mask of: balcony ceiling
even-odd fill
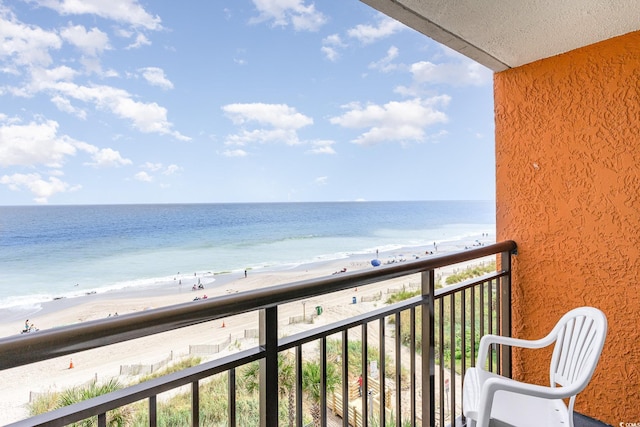
[[[532,62],[640,29],[640,2],[636,0],[476,0],[360,0],[374,8],[495,71],[500,71]]]

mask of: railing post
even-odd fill
[[[229,426],[234,427],[237,425],[236,414],[236,371],[234,367],[228,371],[228,412]]]
[[[149,427],[156,427],[157,425],[157,397],[156,395],[149,397]]]
[[[300,345],[298,345],[295,352],[296,364],[296,427],[302,427],[303,425],[302,411],[303,405],[303,393],[302,370],[302,349]]]
[[[320,377],[320,417],[321,425],[326,426],[327,424],[327,379],[327,341],[326,337],[322,337],[320,341]]]
[[[369,404],[368,400],[369,382],[368,348],[368,325],[366,322],[362,324],[361,341],[362,339],[362,352],[361,354],[363,370],[363,383],[361,397],[361,403],[363,423],[363,427],[368,427],[369,423]]]
[[[278,347],[277,306],[260,310],[259,321],[259,343],[265,353],[265,357],[260,360],[260,427],[277,427],[278,423]]]
[[[401,387],[401,373],[402,369],[401,350],[401,339],[402,341],[401,332],[401,316],[399,311],[395,317],[395,355],[396,359],[395,374],[396,402],[395,401],[396,409],[396,426],[400,427],[402,420],[401,402],[402,398]]]
[[[511,252],[501,252],[501,269],[508,273],[500,278],[501,302],[500,312],[501,318],[500,335],[509,337],[512,335],[511,302],[512,293],[511,288]],[[510,378],[512,375],[512,363],[511,365],[512,352],[510,346],[503,346],[501,353],[501,358],[500,362],[501,374]]]
[[[386,362],[385,358],[386,352],[385,322],[386,318],[382,317],[379,321],[379,338],[380,360],[379,372],[380,372],[378,379],[379,383],[379,423],[380,426],[386,426],[385,413],[385,407],[386,401],[385,397],[386,384],[385,380],[386,366]],[[371,408],[371,412],[373,415],[373,408]]]
[[[422,335],[422,377],[421,381],[422,387],[422,418],[424,421],[428,420],[428,426],[435,427],[435,366],[434,315],[435,311],[434,306],[434,301],[435,279],[434,270],[429,270],[421,273],[421,291],[422,297],[426,299],[426,303],[422,305],[421,315]]]
[[[416,332],[415,323],[416,325],[416,311],[414,307],[410,311],[410,360],[410,396],[412,396],[411,403],[410,402],[411,414],[410,425],[415,427],[417,417],[416,398],[417,394],[416,381]]]
[[[197,379],[196,381],[192,382],[192,409],[192,426],[200,426],[200,404],[199,387],[199,383]]]
[[[349,394],[349,385],[348,358],[349,354],[348,341],[348,337],[349,329],[342,331],[342,351],[341,355],[342,361],[342,376],[343,380],[342,393],[342,409],[343,427],[349,427],[349,412],[348,414],[350,397]]]

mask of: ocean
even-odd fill
[[[249,270],[286,269],[305,263],[345,258],[350,255],[392,251],[436,244],[463,245],[480,235],[495,238],[495,203],[491,201],[416,201],[412,202],[351,202],[295,203],[113,205],[71,206],[0,206],[0,309],[31,311],[47,301],[118,290],[158,287],[184,280],[193,281],[194,276],[208,285],[214,285],[217,277]]]

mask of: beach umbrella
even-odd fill
[[[380,260],[377,259],[373,259],[371,262],[372,266],[376,267],[381,265],[381,264]]]

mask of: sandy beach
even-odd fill
[[[117,376],[125,384],[133,378],[120,375],[120,366],[125,365],[156,363],[172,355],[174,360],[187,356],[191,345],[214,345],[229,341],[231,345],[215,357],[257,345],[256,339],[245,339],[245,330],[257,329],[258,313],[252,312],[219,321],[199,325],[59,358],[23,367],[6,370],[1,373],[0,397],[0,422],[4,424],[28,417],[27,406],[31,394],[63,389],[85,383],[95,378],[100,382]],[[221,295],[330,275],[345,268],[349,271],[371,268],[372,255],[354,256],[344,259],[307,264],[284,270],[254,270],[245,272],[235,272],[217,276],[215,282],[206,284],[204,289],[193,291],[192,287],[197,277],[160,288],[111,292],[64,300],[57,300],[44,304],[41,310],[29,314],[29,321],[43,329],[117,315],[121,316],[149,309],[192,301],[196,297],[214,298]],[[419,277],[415,276],[346,291],[299,303],[279,306],[280,335],[290,335],[304,328],[330,323],[357,313],[369,311],[383,304],[389,289],[405,286],[419,286]],[[378,254],[378,258],[384,263],[427,257],[434,247],[423,247]],[[17,334],[23,327],[25,319],[19,319],[7,313],[0,325],[0,337]],[[323,313],[315,321],[315,325],[289,324],[289,317],[312,314],[315,306],[323,306]],[[475,240],[437,248],[439,253],[463,249]],[[443,278],[457,270],[465,269],[467,265],[459,265],[436,272]],[[381,293],[383,297],[382,301],[360,302],[361,297]],[[353,297],[357,297],[358,303],[352,304]],[[492,243],[487,239],[482,243]]]

